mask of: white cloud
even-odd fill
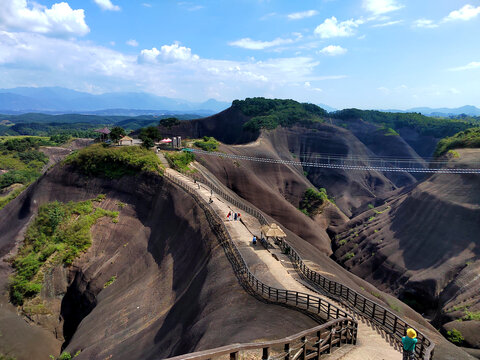
[[[351,36],[355,34],[355,29],[365,21],[361,20],[353,20],[353,19],[340,22],[336,19],[337,18],[333,16],[325,20],[322,24],[318,25],[314,31],[314,34],[319,36],[322,38],[345,37]]]
[[[473,69],[480,68],[480,62],[470,62],[470,63],[464,66],[462,66],[448,69],[451,71],[460,71],[469,70]]]
[[[374,15],[379,15],[398,10],[404,7],[404,6],[400,4],[395,0],[364,0],[363,3],[363,7]]]
[[[307,89],[319,92],[320,92],[324,91],[320,88],[316,87],[312,87],[310,82],[309,81],[305,81],[307,82],[304,82],[304,87]]]
[[[371,26],[373,27],[384,27],[391,26],[402,23],[404,21],[402,20],[398,20],[396,21],[392,21],[384,23],[381,23],[377,24]]]
[[[153,6],[149,3],[142,3],[142,6],[149,8],[150,8]]]
[[[331,56],[344,55],[347,51],[348,50],[338,45],[330,45],[326,47],[325,47],[321,50],[317,53],[319,53]]]
[[[197,11],[202,9],[205,7],[202,5],[195,5],[195,3],[194,2],[186,1],[182,1],[177,3],[178,6],[182,7],[188,11]]]
[[[97,5],[103,10],[114,11],[119,11],[121,10],[119,6],[115,5],[110,1],[112,0],[94,0]]]
[[[160,96],[175,96],[197,101],[212,97],[228,100],[250,96],[289,97],[293,86],[309,81],[313,83],[323,80],[343,79],[345,75],[325,74],[318,74],[317,69],[319,62],[311,57],[303,56],[270,59],[237,61],[200,58],[189,48],[177,44],[160,46],[142,50],[139,56],[126,54],[107,47],[93,45],[90,41],[47,37],[43,35],[23,32],[15,33],[0,30],[0,76],[3,87],[28,86],[61,86],[77,90],[99,93],[117,91],[139,91],[150,92]],[[317,92],[302,86],[297,93],[296,97],[314,100]]]
[[[131,39],[127,41],[126,44],[133,47],[137,47],[139,44],[135,39]]]
[[[161,60],[165,62],[188,61],[195,61],[199,60],[199,56],[192,54],[191,49],[180,45],[177,43],[170,45],[164,45],[158,50],[157,48],[147,49],[142,50],[139,57],[139,62],[155,63],[157,60]]]
[[[35,3],[29,6],[26,0],[2,0],[0,7],[0,29],[32,32],[57,36],[68,36],[77,35],[82,36],[87,34],[90,30],[85,21],[84,9],[73,10],[68,3],[64,2],[53,4],[51,8],[48,8]]]
[[[144,63],[155,63],[157,59],[157,58],[160,54],[160,51],[155,47],[151,48],[153,49],[145,49],[141,50],[141,52],[139,56],[139,62]]]
[[[307,10],[309,11],[298,12],[289,14],[287,17],[292,20],[297,20],[305,18],[312,17],[318,14],[318,11],[314,10]]]
[[[451,88],[449,89],[450,93],[457,95],[455,94],[459,94],[461,93],[458,89],[454,88]]]
[[[383,93],[383,94],[388,95],[391,93],[391,90],[386,87],[383,86],[376,89],[378,90]]]
[[[480,6],[476,7],[473,6],[469,4],[468,4],[457,10],[453,11],[447,16],[442,20],[444,21],[448,21],[461,20],[466,21],[471,19],[474,18],[480,14]]]
[[[234,46],[252,50],[261,50],[272,47],[289,44],[295,41],[291,39],[287,39],[277,38],[271,41],[261,41],[255,40],[248,38],[243,38],[229,43],[230,46]]]
[[[413,24],[414,27],[423,28],[434,28],[438,27],[438,23],[437,25],[433,20],[427,19],[422,18],[415,21]]]

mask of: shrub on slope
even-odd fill
[[[117,147],[105,147],[101,144],[95,144],[74,153],[66,159],[66,163],[74,166],[84,174],[94,176],[102,176],[111,179],[119,178],[125,175],[133,175],[142,172],[148,172],[161,173],[162,170],[160,161],[154,152],[146,149],[135,146]]]
[[[107,211],[97,206],[105,197],[100,195],[97,199],[80,202],[70,202],[66,204],[58,202],[49,203],[41,206],[33,224],[27,230],[23,244],[18,253],[11,261],[15,272],[10,285],[10,297],[12,302],[17,305],[22,305],[25,298],[33,297],[40,292],[43,282],[43,276],[47,269],[60,264],[71,265],[76,258],[90,247],[91,243],[90,228],[95,224],[97,220],[105,216],[112,217],[114,222],[119,212]]]
[[[440,140],[435,151],[435,156],[439,156],[447,152],[452,149],[459,148],[480,148],[480,128],[472,128],[458,133],[450,137],[445,138]]]

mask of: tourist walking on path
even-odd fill
[[[230,221],[231,212],[228,213],[226,219],[227,217],[227,221]]]
[[[237,221],[237,214],[235,211],[234,216],[234,221]]]
[[[241,214],[239,213],[237,213],[237,219],[240,221]]]
[[[256,245],[257,241],[256,236],[254,235],[252,240],[252,244],[255,245]]]
[[[402,337],[403,351],[403,360],[414,360],[415,358],[415,346],[418,340],[417,335],[415,330],[411,328],[410,327],[407,331],[407,336]]]

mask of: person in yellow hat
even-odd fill
[[[403,351],[403,360],[414,360],[415,358],[415,346],[418,340],[417,335],[415,330],[411,328],[410,328],[408,329],[407,330],[407,336],[402,337]]]

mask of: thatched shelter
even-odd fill
[[[261,231],[262,237],[268,238],[272,237],[277,239],[280,238],[284,238],[287,236],[283,230],[282,230],[277,224],[273,223],[269,225],[264,225],[261,227]]]

